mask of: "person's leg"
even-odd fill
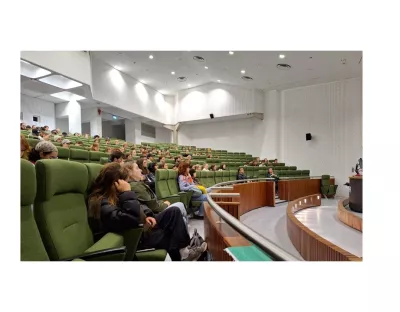
[[[204,215],[204,202],[207,201],[207,197],[206,194],[202,194],[202,195],[195,198],[193,198],[193,200],[198,201],[202,201],[202,203],[199,209],[195,214],[200,217],[203,217]]]
[[[180,209],[184,222],[186,226],[187,231],[188,229],[188,219],[187,212],[183,203],[179,202],[175,203],[174,203],[167,207],[166,209],[168,209],[172,207],[178,207]]]

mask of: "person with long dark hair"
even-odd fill
[[[154,248],[159,249],[166,249],[168,253],[173,261],[178,261],[182,260],[193,261],[197,260],[207,248],[207,244],[203,243],[200,247],[189,248],[190,239],[184,223],[180,209],[176,207],[169,208],[156,215],[148,207],[141,205],[136,196],[135,192],[131,191],[131,186],[127,181],[129,175],[127,170],[118,163],[109,163],[104,166],[94,183],[91,193],[88,200],[88,207],[89,223],[94,233],[120,232],[139,227],[140,224],[145,224],[145,230],[139,243],[139,248],[142,249]]]

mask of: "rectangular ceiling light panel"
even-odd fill
[[[75,100],[77,101],[85,99],[85,97],[80,96],[73,93],[66,91],[61,92],[52,94],[50,95],[52,96],[69,102],[70,101]]]
[[[38,80],[45,83],[46,83],[65,90],[70,89],[81,86],[83,85],[80,83],[65,77],[61,75],[50,75],[52,76],[45,77],[41,79]]]
[[[35,79],[41,77],[51,74],[51,72],[45,69],[39,67],[23,60],[20,61],[21,67],[21,75],[26,77]]]

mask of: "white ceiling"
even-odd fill
[[[91,55],[103,61],[117,69],[144,83],[166,95],[174,95],[179,91],[219,80],[223,83],[247,88],[267,90],[275,89],[279,90],[362,76],[362,51],[234,51],[233,56],[226,51],[96,51],[92,51]],[[275,67],[279,63],[285,63],[291,65],[291,70],[282,70]],[[241,69],[246,71],[245,75],[251,77],[255,80],[249,82],[242,80]],[[200,56],[204,58],[205,62],[194,61],[193,56]],[[187,77],[187,81],[181,83],[176,79],[181,76]],[[279,54],[285,54],[285,59],[279,59]],[[149,58],[150,54],[154,56],[153,60]],[[175,75],[170,74],[174,71]]]

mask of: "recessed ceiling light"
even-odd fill
[[[122,68],[118,66],[114,66],[115,69],[119,71],[123,70],[122,69]]]
[[[208,69],[208,66],[203,67],[206,69]]]
[[[222,80],[218,80],[216,81],[220,83],[221,81]]]
[[[245,74],[245,70],[241,70],[241,73],[244,74]]]
[[[82,86],[82,84],[61,75],[52,75],[39,79],[39,81],[40,81],[51,85],[62,89],[69,89]]]
[[[52,73],[51,72],[42,68],[41,68],[23,60],[21,60],[21,75],[25,76],[26,77],[34,79],[45,76],[46,76]]]
[[[285,57],[285,55],[283,54],[279,54],[279,58],[282,59],[286,58]]]
[[[175,72],[173,71],[170,73],[173,75],[175,75]]]
[[[61,92],[52,94],[50,94],[50,95],[57,98],[67,101],[78,100],[82,100],[86,98],[81,96],[80,96],[73,93],[66,91]]]
[[[233,51],[229,51],[229,54],[232,55],[235,53]]]
[[[188,87],[191,87],[191,84],[188,84]]]
[[[149,59],[153,59],[154,58],[153,55],[149,55]]]

